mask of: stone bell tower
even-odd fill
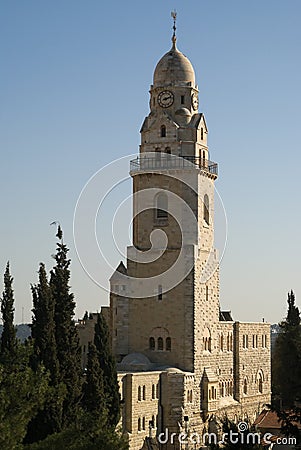
[[[225,414],[234,420],[255,418],[265,404],[270,402],[270,374],[269,323],[234,323],[230,311],[220,311],[219,296],[219,267],[217,251],[214,247],[214,184],[217,177],[217,164],[210,161],[207,141],[208,131],[204,115],[199,109],[199,92],[192,63],[176,47],[175,23],[171,49],[160,59],[155,69],[150,92],[150,111],[141,128],[141,144],[137,158],[131,161],[130,172],[133,182],[133,245],[128,247],[126,264],[120,263],[110,280],[111,284],[109,318],[113,350],[118,363],[120,390],[124,406],[122,412],[123,431],[129,439],[130,450],[141,450],[151,438],[153,432],[157,437],[166,430],[177,435],[184,430],[197,432],[201,437],[217,419]],[[168,442],[165,450],[178,450],[184,446]],[[190,446],[184,448],[196,448],[194,443]]]
[[[130,173],[133,179],[133,247],[128,248],[127,260],[128,324],[127,353],[139,352],[147,356],[152,363],[171,365],[187,371],[195,371],[199,352],[208,322],[219,322],[219,286],[216,253],[213,248],[214,232],[214,181],[217,177],[217,164],[210,162],[207,141],[208,131],[204,115],[199,110],[199,92],[195,80],[194,70],[188,58],[177,49],[174,25],[171,49],[162,57],[156,66],[150,91],[150,113],[144,120],[141,130],[141,142],[139,156],[131,162]],[[124,338],[119,345],[124,347]],[[124,348],[119,357],[125,355]],[[118,336],[116,347],[118,355]]]

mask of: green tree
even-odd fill
[[[43,366],[39,366],[35,371],[30,368],[29,360],[32,354],[32,346],[28,342],[26,345],[20,344],[15,348],[13,360],[8,364],[0,364],[0,448],[7,450],[14,450],[23,448],[22,443],[27,431],[28,424],[37,413],[44,403],[48,388],[48,376]]]
[[[64,243],[62,230],[59,225],[57,235],[59,241],[57,245],[57,251],[54,257],[56,264],[51,272],[50,279],[50,285],[54,302],[55,339],[57,356],[59,367],[60,380],[66,385],[67,393],[63,405],[63,427],[67,427],[72,423],[77,420],[79,414],[82,385],[83,379],[81,365],[81,353],[77,331],[73,317],[75,308],[74,296],[70,291],[69,281],[70,279],[70,260],[67,256],[69,250]]]
[[[301,400],[301,338],[300,315],[298,307],[295,304],[295,296],[292,290],[288,295],[288,312],[285,320],[280,323],[280,332],[276,340],[272,360],[272,374],[273,396],[274,400],[280,397],[283,408],[292,408],[297,400]]]
[[[106,397],[104,389],[104,383],[103,372],[100,366],[99,360],[99,356],[96,348],[93,343],[89,343],[88,350],[88,357],[87,364],[86,377],[85,382],[83,386],[83,402],[84,408],[87,412],[95,414],[101,416],[105,419],[107,414],[106,405]]]
[[[129,446],[125,438],[118,432],[107,426],[100,426],[98,421],[93,415],[85,414],[76,426],[74,425],[59,433],[50,436],[43,441],[29,446],[27,450],[61,450],[65,448],[69,450],[128,450]]]
[[[66,391],[64,384],[59,379],[59,366],[56,351],[54,314],[55,308],[52,292],[48,282],[45,265],[41,262],[39,272],[39,281],[36,285],[32,285],[33,309],[32,325],[31,325],[34,353],[31,359],[32,367],[35,371],[42,363],[50,375],[49,388],[47,396],[47,401],[43,407],[29,424],[27,434],[24,443],[30,443],[35,442],[43,439],[50,434],[60,431],[62,427],[62,407],[64,398]]]
[[[109,342],[109,332],[107,324],[102,314],[97,314],[97,321],[95,327],[94,343],[98,353],[100,367],[103,373],[104,387],[107,397],[108,421],[111,426],[116,426],[119,420],[120,414],[120,400],[116,366],[115,360],[112,354]]]
[[[55,323],[54,319],[55,309],[55,305],[52,294],[52,291],[49,285],[45,268],[45,265],[41,262],[39,272],[39,283],[31,286],[33,301],[33,313],[31,329],[34,342],[34,351],[37,361],[44,364],[45,368],[49,371],[53,385],[57,383],[59,374],[59,367],[56,350],[55,329]]]
[[[8,357],[13,354],[16,350],[17,343],[16,336],[16,331],[14,325],[14,295],[12,286],[13,280],[10,274],[10,267],[8,261],[4,275],[4,289],[3,294],[1,300],[1,309],[3,325],[3,331],[1,337],[0,350],[2,359]]]

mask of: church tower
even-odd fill
[[[154,363],[168,364],[183,370],[194,371],[199,348],[203,343],[203,337],[211,341],[211,330],[207,322],[219,322],[218,288],[218,265],[213,247],[214,235],[214,182],[217,177],[217,164],[210,161],[207,141],[208,131],[204,115],[199,110],[199,92],[191,62],[176,46],[175,26],[171,49],[162,57],[156,66],[150,91],[150,113],[144,120],[141,130],[141,144],[138,158],[131,162],[131,175],[133,179],[133,247],[128,248],[127,272],[130,294],[128,318],[128,353],[138,352],[144,354]]]
[[[207,138],[208,130],[204,114],[198,110],[201,100],[192,63],[176,46],[175,22],[171,49],[160,59],[155,69],[150,90],[150,111],[141,128],[141,142],[137,158],[131,161],[130,172],[133,182],[133,245],[128,247],[126,264],[120,263],[110,280],[110,295],[109,322],[112,340],[112,348],[117,360],[121,395],[124,406],[122,412],[122,427],[129,440],[131,450],[140,450],[148,438],[148,423],[150,434],[153,430],[157,437],[166,430],[178,434],[188,429],[201,435],[225,413],[233,419],[254,419],[265,404],[270,402],[270,326],[266,323],[246,323],[234,322],[230,312],[221,311],[219,300],[219,263],[217,251],[214,247],[214,184],[218,174],[218,165],[210,160]],[[180,449],[182,445],[169,442],[165,450]],[[194,444],[185,448],[195,448]]]

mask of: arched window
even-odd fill
[[[139,385],[138,390],[138,401],[141,401],[141,388]]]
[[[207,351],[211,351],[211,337],[209,328],[206,327],[204,331],[203,340],[204,346],[204,350]]]
[[[159,219],[166,219],[168,216],[168,199],[166,194],[164,193],[159,193],[156,198],[156,218]]]
[[[159,337],[158,340],[158,350],[163,350],[163,341],[162,337]]]
[[[203,217],[205,222],[209,225],[209,198],[207,194],[205,194],[204,199],[204,212]]]
[[[263,393],[263,376],[262,372],[259,372],[258,377],[258,389],[259,393]]]
[[[166,137],[166,127],[167,126],[163,125],[161,127],[161,137]]]
[[[144,384],[143,389],[143,400],[147,399],[146,398],[146,388]]]
[[[141,431],[141,418],[138,418],[138,431]]]
[[[172,338],[168,337],[166,339],[166,351],[171,351],[171,339]]]
[[[244,382],[243,391],[246,396],[248,392],[248,385],[247,380],[245,377]]]
[[[149,340],[149,349],[151,350],[155,350],[155,341],[154,337],[150,337]]]

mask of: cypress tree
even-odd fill
[[[285,322],[284,325],[288,327],[296,327],[300,325],[300,314],[299,309],[295,304],[295,296],[293,291],[291,289],[291,293],[288,293],[288,301],[287,299],[288,304],[288,308],[287,317]]]
[[[109,341],[109,332],[107,324],[102,314],[97,314],[97,322],[95,327],[94,343],[98,353],[100,368],[102,369],[104,382],[104,389],[107,396],[108,421],[111,426],[115,427],[119,421],[120,413],[120,401],[119,390],[115,360],[111,352]]]
[[[28,425],[27,434],[23,443],[32,443],[43,439],[50,434],[60,431],[62,426],[62,401],[65,391],[64,386],[59,380],[59,368],[56,351],[54,312],[54,302],[51,289],[48,282],[45,266],[42,262],[39,269],[39,283],[31,286],[33,301],[33,314],[31,327],[33,342],[33,354],[31,360],[32,369],[37,371],[41,365],[45,367],[49,375],[49,385],[47,401]]]
[[[98,353],[94,343],[89,343],[88,350],[88,357],[87,364],[86,377],[85,382],[83,388],[83,404],[86,411],[90,413],[95,414],[104,418],[106,414],[106,398],[104,388],[103,370],[100,367]]]
[[[16,331],[14,325],[14,295],[12,286],[13,280],[10,274],[10,269],[9,262],[7,262],[6,269],[4,275],[4,289],[3,294],[1,300],[1,309],[3,325],[3,331],[1,336],[0,349],[2,358],[5,358],[11,356],[15,353],[17,344],[16,335]]]
[[[280,332],[276,341],[272,359],[272,371],[273,393],[274,399],[279,398],[284,408],[289,408],[293,407],[296,400],[301,398],[301,338],[300,315],[298,307],[295,304],[295,297],[292,290],[288,295],[288,310],[286,318],[280,325]]]
[[[50,279],[50,285],[54,302],[55,337],[57,357],[59,368],[60,380],[65,384],[67,391],[66,397],[63,406],[63,427],[66,427],[78,419],[83,377],[81,367],[81,354],[77,330],[73,319],[75,306],[74,296],[70,291],[69,281],[70,279],[70,260],[67,256],[69,250],[63,242],[63,234],[59,225],[57,235],[59,242],[57,245],[57,251],[54,257],[56,264],[51,272]]]
[[[41,262],[39,272],[39,283],[31,287],[33,299],[33,313],[31,329],[32,331],[32,337],[34,340],[34,352],[38,363],[42,363],[49,372],[52,380],[52,384],[56,384],[58,380],[58,372],[59,370],[56,350],[55,333],[55,325],[54,318],[55,306],[51,289],[48,282],[44,263]]]

